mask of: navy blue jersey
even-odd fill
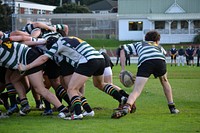
[[[175,48],[173,48],[170,50],[171,54],[176,54],[177,53],[177,49]]]
[[[178,50],[178,55],[182,56],[183,55],[185,54],[185,50],[181,48],[181,49]]]
[[[195,50],[193,49],[195,48],[188,48],[187,50],[186,48],[186,53],[190,56],[192,56],[193,55]]]

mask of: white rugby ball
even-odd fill
[[[134,85],[135,80],[135,76],[129,71],[126,71],[126,70],[120,73],[120,82],[126,87],[130,87]]]

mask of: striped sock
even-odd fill
[[[107,83],[104,87],[104,92],[108,94],[113,97],[113,98],[117,100],[121,103],[121,100],[122,96],[112,85],[108,84]]]
[[[58,96],[63,99],[67,102],[70,107],[71,105],[71,104],[70,100],[66,91],[63,87],[64,86],[59,85],[56,90],[56,96]]]
[[[81,98],[78,96],[74,96],[73,98],[72,96],[71,102],[72,108],[74,111],[76,115],[78,115],[82,113],[81,106]]]
[[[16,90],[12,84],[10,83],[6,84],[6,85],[8,96],[10,100],[11,107],[12,107],[17,104],[16,95],[17,94]]]
[[[86,112],[91,112],[92,110],[89,104],[88,103],[86,98],[85,97],[81,97],[81,104],[83,108]]]

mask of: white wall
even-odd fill
[[[196,36],[193,34],[181,34],[183,35],[179,34],[161,34],[161,39],[160,43],[173,43],[188,42],[193,42],[193,38]]]
[[[127,20],[123,19],[125,20],[119,20],[119,40],[143,40],[144,36],[144,31],[130,31],[129,31],[128,27],[129,29],[129,21],[142,21],[143,23],[143,30],[145,29],[149,29],[152,28],[151,25],[151,23],[145,19],[125,19]]]
[[[145,35],[144,32],[145,31],[129,31],[128,27],[129,21],[143,21],[143,30],[147,30],[145,29],[151,30],[149,29],[154,29],[154,24],[148,20],[146,19],[123,19],[119,20],[119,40],[123,41],[124,40],[132,40],[134,41],[143,40]],[[192,42],[194,37],[195,37],[195,34],[161,34],[161,39],[160,43],[173,43],[188,42]]]
[[[138,57],[131,57],[131,64],[137,64],[138,62]],[[171,63],[171,57],[166,57],[166,62],[167,64]],[[116,59],[118,58],[115,57],[110,57],[112,62],[115,64],[116,63]],[[197,57],[194,57],[194,62],[196,65],[197,61]],[[186,63],[186,58],[185,60],[185,65]],[[178,62],[178,61],[177,59],[177,64]],[[119,62],[120,64],[120,59]],[[176,58],[178,59],[178,57]]]

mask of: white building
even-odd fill
[[[119,31],[119,40],[143,40],[146,32],[150,30],[156,30],[160,32],[161,36],[161,43],[173,43],[188,42],[192,42],[194,37],[200,32],[200,10],[199,6],[200,4],[200,0],[118,0],[118,9]]]
[[[52,14],[53,10],[57,7],[56,6],[52,6],[40,4],[36,4],[36,3],[29,2],[22,0],[2,0],[2,2],[7,4],[11,6],[11,7],[15,7],[14,9],[14,13],[17,14]]]

